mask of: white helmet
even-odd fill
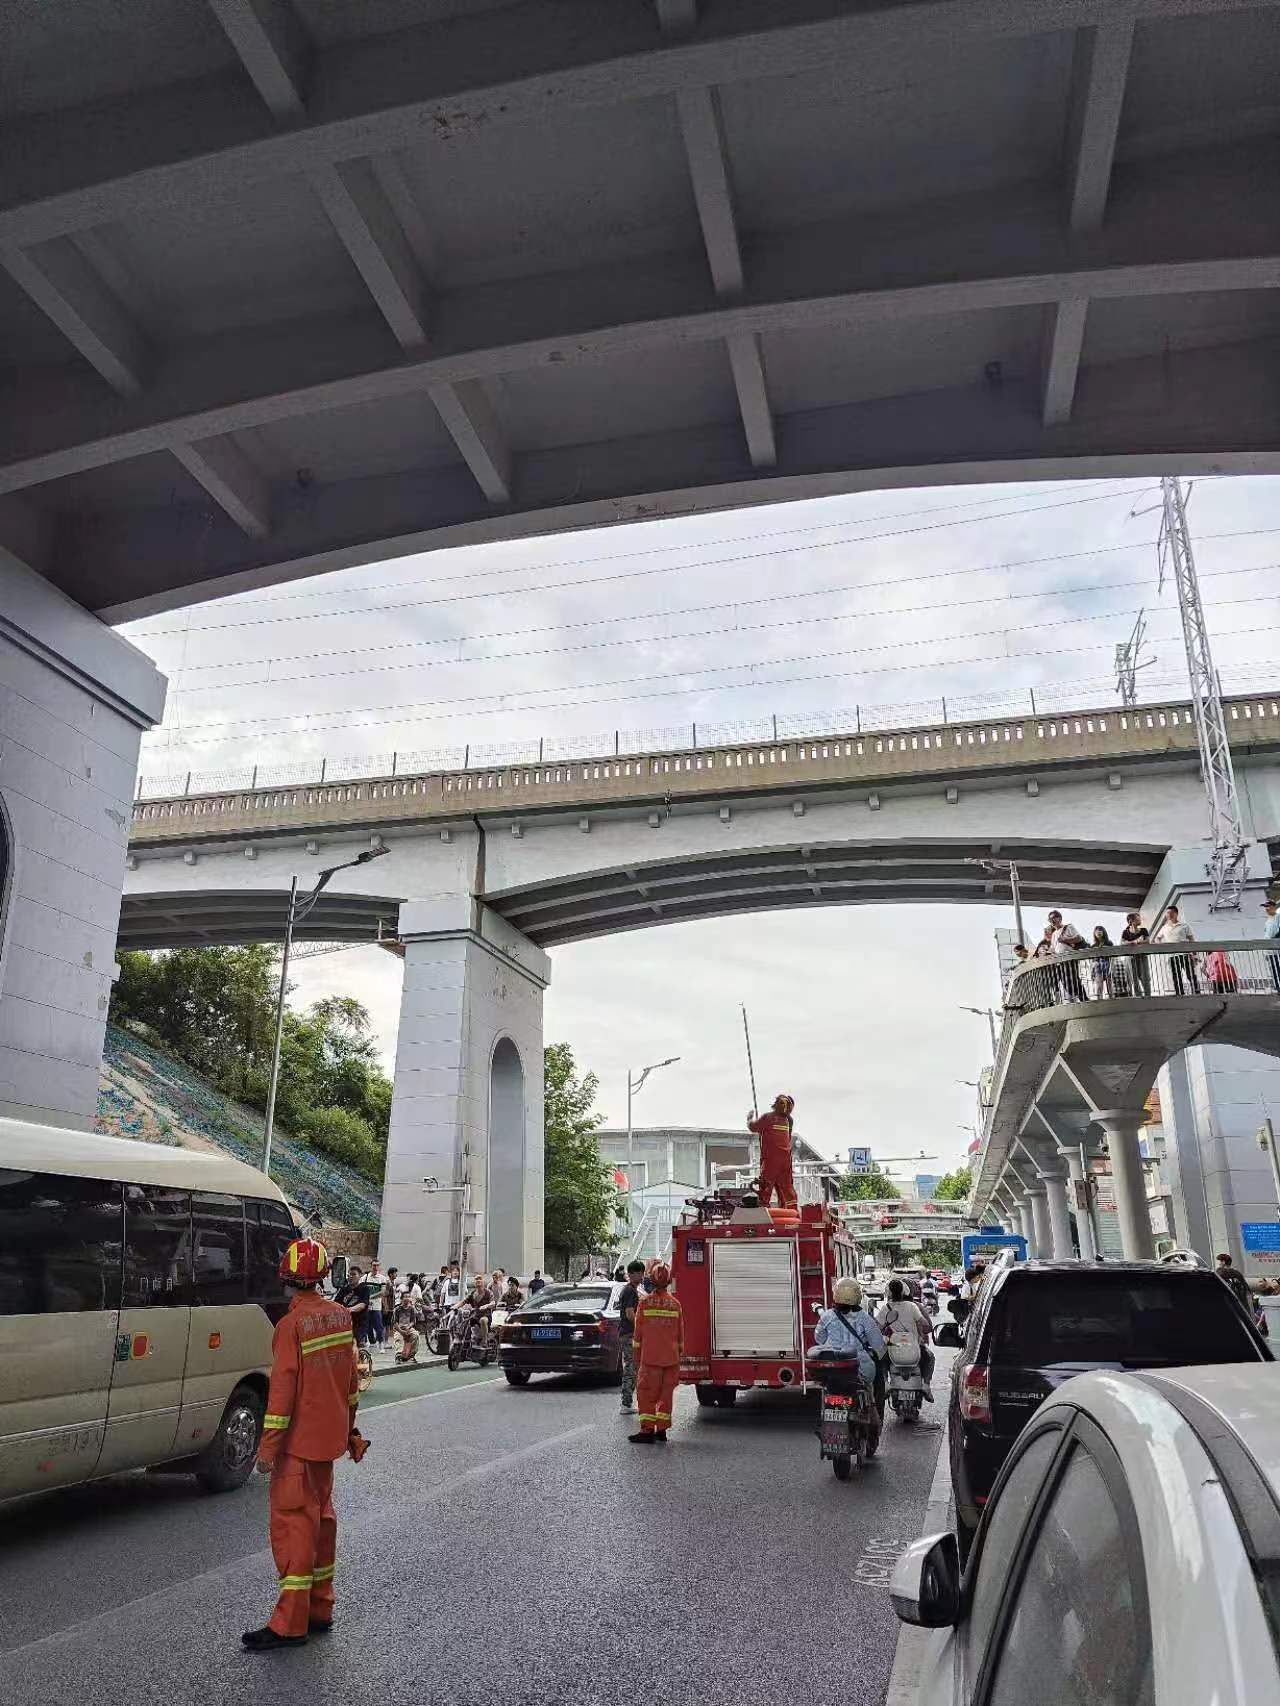
[[[862,1301],[863,1293],[861,1284],[855,1278],[845,1277],[836,1281],[833,1293],[835,1305],[847,1307],[858,1307]]]

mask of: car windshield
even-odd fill
[[[526,1307],[526,1312],[531,1311],[539,1313],[602,1313],[607,1306],[609,1298],[609,1288],[569,1288],[560,1290],[546,1290]]]
[[[1016,1277],[1006,1284],[993,1308],[993,1361],[1031,1367],[1062,1362],[1112,1362],[1134,1367],[1256,1360],[1260,1352],[1225,1287],[1215,1276],[1180,1273],[1129,1276],[1056,1272],[1051,1275]]]

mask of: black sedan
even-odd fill
[[[499,1360],[508,1382],[516,1387],[526,1385],[534,1373],[590,1373],[618,1378],[621,1371],[618,1312],[610,1305],[617,1287],[604,1283],[597,1285],[569,1285],[550,1287],[509,1316],[500,1329]]]

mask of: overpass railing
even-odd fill
[[[312,780],[277,783],[258,773],[254,788],[198,793],[190,776],[181,792],[162,799],[138,799],[132,815],[141,840],[186,832],[248,831],[319,821],[359,821],[371,816],[420,817],[612,801],[783,786],[824,781],[872,784],[904,776],[1025,767],[1058,760],[1121,758],[1155,751],[1194,755],[1198,749],[1190,704],[1182,703],[1050,714],[1043,716],[836,735],[695,750],[526,763],[496,768],[391,774],[337,781],[326,777],[322,759]],[[1226,708],[1230,731],[1237,740],[1280,742],[1280,697],[1229,700]]]

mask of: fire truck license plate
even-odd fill
[[[561,1329],[557,1327],[534,1326],[531,1330],[531,1335],[534,1340],[557,1341],[561,1340]]]

